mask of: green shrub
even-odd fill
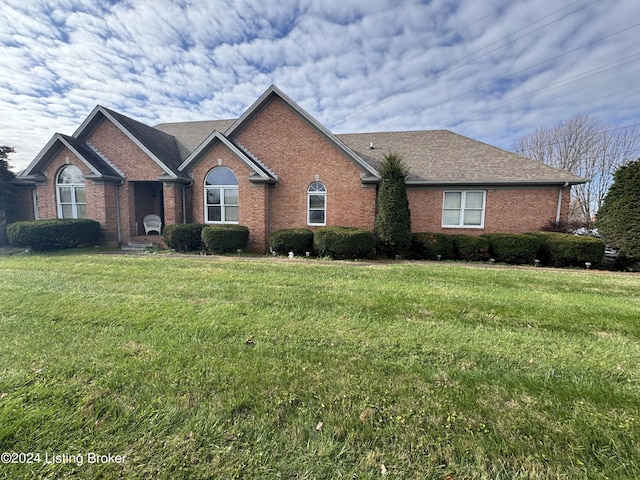
[[[167,226],[163,232],[163,238],[168,247],[176,251],[183,252],[194,251],[198,251],[202,249],[202,229],[206,226],[203,224],[195,224],[176,224]]]
[[[364,229],[353,227],[324,227],[317,230],[314,235],[314,245],[315,249],[320,256],[329,256],[335,259],[358,258],[364,258],[370,255],[373,249],[374,239],[372,232]]]
[[[406,180],[409,175],[409,169],[400,156],[394,153],[387,153],[378,167],[381,180],[378,190],[377,209],[374,231],[379,250],[392,257],[411,247],[412,239],[410,210],[406,187]]]
[[[439,233],[422,232],[412,234],[412,248],[414,256],[419,259],[432,260],[437,260],[439,255],[442,259],[454,257],[454,250],[453,237],[450,235]]]
[[[596,227],[606,243],[618,249],[620,253],[619,262],[635,270],[640,261],[640,158],[618,168],[615,173],[613,182],[610,187],[597,214]]]
[[[604,255],[604,251],[605,247],[604,242],[594,237],[576,235],[550,232],[536,232],[531,234],[537,237],[540,241],[540,245],[538,253],[538,258],[543,264],[558,267],[564,267],[577,266],[584,267],[587,262],[595,265],[601,262]]]
[[[269,245],[273,251],[279,254],[287,254],[290,252],[294,252],[294,254],[303,255],[307,252],[313,251],[313,241],[314,235],[311,230],[303,228],[296,228],[292,229],[283,229],[272,232],[269,238]]]
[[[249,231],[246,226],[238,225],[216,225],[214,226],[206,226],[202,229],[201,238],[208,250],[214,253],[220,253],[233,252],[245,248],[249,240]]]
[[[540,245],[540,241],[537,236],[525,234],[486,234],[482,236],[489,240],[490,246],[489,253],[497,261],[512,264],[529,264],[534,262]]]
[[[96,221],[88,219],[56,219],[52,220],[21,221],[10,224],[7,228],[7,236],[10,244],[21,247],[29,247],[37,251],[50,251],[76,247],[80,245],[95,243],[100,239],[100,224]]]
[[[490,257],[489,251],[490,247],[489,240],[485,237],[482,236],[458,234],[453,236],[454,250],[457,259],[467,261],[487,261]]]

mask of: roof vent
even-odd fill
[[[372,149],[374,149],[374,143],[372,142],[370,142],[369,148]]]

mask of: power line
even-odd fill
[[[516,0],[509,0],[507,3],[467,25],[458,32],[454,32],[450,34],[443,40],[439,42],[438,46],[441,46],[453,38],[458,34],[467,30],[474,25],[491,16],[498,11],[505,8]],[[427,50],[423,50],[415,55],[401,62],[394,67],[389,69],[369,80],[360,86],[361,89],[371,84],[390,73],[397,71],[398,67],[407,63],[423,55]]]
[[[508,105],[524,98],[532,96],[531,94],[562,87],[563,87],[578,80],[574,80],[574,81],[563,84],[564,81],[539,89],[517,97],[511,100],[498,103],[489,108],[479,110],[474,113],[468,115],[464,118],[467,119],[495,109],[501,106]],[[571,92],[547,99],[547,100],[551,100],[563,97],[581,91],[624,77],[640,72],[640,69],[617,76],[616,78],[612,78],[574,90]]]
[[[569,77],[539,89],[533,90],[512,99],[497,103],[490,107],[479,110],[466,116],[465,119],[469,119],[482,113],[493,110],[501,106],[512,104],[524,98],[530,97],[533,94],[564,87],[570,84],[583,80],[588,77],[601,74],[625,64],[632,63],[632,61],[621,62],[624,60],[639,56],[640,52],[616,61]],[[402,119],[446,102],[451,99],[447,99],[434,105],[423,108],[401,116],[380,126],[381,129]],[[585,87],[571,92],[572,93],[579,91],[630,75],[639,71],[636,70],[619,76],[613,79],[609,79],[595,84],[589,85]],[[456,98],[478,90],[473,90],[452,98]],[[564,94],[553,98],[559,98],[569,94]],[[595,73],[590,73],[598,70],[602,71]],[[490,84],[496,83],[492,81]],[[606,67],[610,67],[603,70]]]
[[[372,102],[360,108],[355,110],[333,125],[339,125],[372,109],[380,106],[403,95],[420,86],[430,82],[462,67],[474,61],[484,57],[508,45],[516,42],[546,27],[580,11],[590,6],[599,0],[594,0],[568,13],[508,42],[485,53],[479,56],[475,55],[490,47],[507,39],[515,34],[527,29],[556,14],[578,3],[581,0],[576,1],[549,14],[475,51],[458,59],[447,66],[439,73],[432,77],[415,81],[402,88],[399,92],[384,99],[384,100]],[[462,61],[468,59],[468,61]]]
[[[592,46],[602,41],[629,30],[640,26],[640,22],[633,25],[617,31],[590,42],[574,48],[542,62],[533,65],[509,75],[484,84],[473,89],[435,103],[403,115],[383,124],[380,128],[390,125],[402,119],[416,114],[450,101],[489,87],[506,79],[508,79],[521,74],[527,71],[545,64],[567,55],[583,48]]]

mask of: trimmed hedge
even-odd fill
[[[163,232],[163,238],[168,247],[179,252],[198,251],[202,249],[202,231],[205,226],[206,225],[194,223],[195,224],[176,224],[167,226]]]
[[[482,236],[489,240],[490,246],[489,252],[496,261],[512,264],[533,264],[542,241],[536,236],[527,234],[486,234]]]
[[[246,226],[238,225],[216,225],[214,226],[206,226],[202,229],[201,238],[208,250],[214,253],[222,253],[233,252],[245,248],[249,240],[249,231]]]
[[[489,259],[490,241],[485,237],[481,236],[457,234],[453,236],[453,240],[455,253],[457,259],[467,261],[485,261]]]
[[[7,234],[8,240],[11,245],[30,248],[37,251],[51,251],[77,247],[79,245],[95,243],[100,239],[100,224],[96,221],[88,219],[57,219],[53,220],[20,221],[7,225]]]
[[[373,233],[367,230],[355,227],[322,227],[317,230],[314,235],[314,245],[315,249],[320,256],[329,256],[335,259],[358,258],[364,258],[370,255],[373,249],[374,243],[374,238]]]
[[[541,242],[538,254],[539,259],[543,264],[558,267],[584,267],[587,262],[593,265],[599,264],[602,260],[604,255],[605,246],[604,242],[594,237],[548,232],[536,232],[529,235],[536,236]]]
[[[303,228],[296,228],[292,229],[283,229],[272,232],[269,238],[269,245],[273,251],[279,254],[287,254],[290,252],[294,252],[294,254],[303,255],[307,252],[313,251],[313,243],[314,235],[311,230]]]
[[[412,234],[412,249],[416,258],[430,260],[437,260],[439,254],[442,259],[454,257],[454,247],[453,236],[441,233],[420,232]]]

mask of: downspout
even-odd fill
[[[268,204],[268,238],[271,234],[273,229],[272,220],[272,198],[274,185],[269,185]]]
[[[116,210],[117,232],[118,244],[121,245],[122,243],[121,219],[119,196],[120,192],[120,188],[124,183],[124,179],[115,185],[116,190],[115,194],[116,204]]]
[[[33,206],[34,220],[39,220],[39,213],[37,201],[37,188],[33,188],[35,189],[32,189],[32,198]]]
[[[561,216],[562,200],[563,192],[564,188],[568,187],[569,186],[569,182],[565,182],[565,184],[559,188],[557,207],[556,218],[554,223],[559,224]]]

